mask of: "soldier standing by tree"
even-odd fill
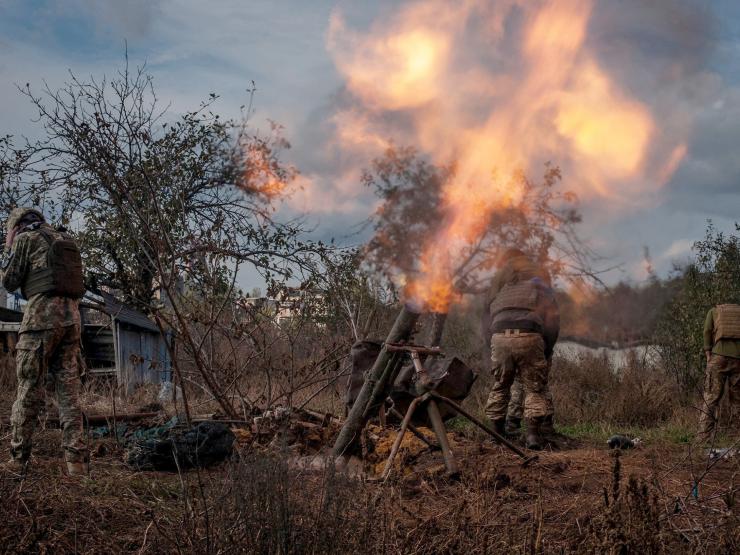
[[[698,437],[700,441],[710,440],[716,424],[716,413],[726,387],[729,391],[730,399],[733,405],[740,404],[740,305],[734,304],[722,304],[710,309],[707,314],[704,327],[704,350],[707,362],[702,411],[700,417]]]
[[[42,213],[32,208],[17,208],[11,211],[7,223],[6,250],[10,250],[2,276],[2,284],[10,292],[20,289],[27,301],[17,343],[16,368],[18,381],[17,396],[12,411],[11,459],[3,465],[7,470],[24,471],[30,457],[36,418],[44,401],[43,394],[46,379],[50,379],[54,382],[59,407],[63,446],[68,473],[72,475],[88,474],[89,453],[83,435],[82,417],[78,401],[80,382],[77,363],[80,346],[80,326],[79,299],[84,293],[81,258],[76,244],[67,233],[56,230],[46,223]]]

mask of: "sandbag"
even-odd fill
[[[440,395],[460,403],[468,396],[477,377],[477,373],[456,356],[440,358],[429,358],[423,363],[430,382],[429,388],[433,390]],[[416,383],[417,375],[411,366],[401,371],[398,378],[394,384],[390,397],[395,407],[401,414],[405,414],[412,400],[420,393]],[[416,409],[412,422],[417,425],[429,427],[427,412],[423,405]],[[456,416],[455,412],[443,403],[438,403],[439,409],[443,420],[447,420]]]

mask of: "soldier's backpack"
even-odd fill
[[[715,307],[714,330],[714,339],[715,343],[721,339],[740,339],[740,305],[730,304],[722,304]]]
[[[61,296],[75,298],[81,298],[85,292],[81,255],[77,245],[68,235],[61,233],[53,234],[45,229],[39,227],[38,231],[48,244],[46,267],[32,270],[22,288],[23,297],[28,299],[34,295],[41,293],[52,296]]]

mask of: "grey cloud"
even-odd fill
[[[101,33],[109,32],[111,28],[125,37],[135,39],[146,37],[150,35],[154,18],[162,14],[164,4],[162,0],[128,0],[124,2],[116,0],[80,0],[78,8],[83,10],[97,21]],[[69,6],[69,2],[64,2],[64,5]]]
[[[585,207],[584,236],[592,238],[596,248],[613,262],[640,260],[642,247],[648,244],[656,257],[677,240],[700,239],[709,216],[728,227],[740,209],[740,157],[735,153],[740,140],[740,72],[737,63],[738,7],[730,1],[703,2],[680,0],[598,0],[591,24],[591,48],[628,91],[649,105],[659,124],[654,164],[665,157],[667,146],[690,129],[688,154],[671,181],[663,189],[658,200],[632,213],[603,215],[608,208]],[[44,18],[80,10],[94,18],[101,32],[131,38],[142,54],[134,63],[149,59],[159,96],[166,102],[173,100],[173,111],[192,108],[211,91],[224,95],[218,110],[235,116],[252,78],[257,81],[257,125],[267,116],[284,123],[293,147],[285,156],[316,184],[333,195],[340,179],[353,179],[349,173],[370,163],[360,152],[342,149],[333,142],[332,113],[350,103],[323,45],[328,18],[336,3],[332,0],[311,1],[226,0],[218,2],[180,1],[53,0],[53,12]],[[67,66],[82,75],[110,73],[121,65],[121,51],[112,59],[82,58],[36,49],[30,36],[26,45],[6,40],[14,51],[0,50],[0,94],[4,99],[2,110],[3,132],[34,133],[29,108],[13,87],[13,82],[38,84],[45,77],[52,87],[62,84]],[[335,237],[347,243],[360,242],[359,225],[371,210],[373,195],[359,184],[359,171],[355,172],[356,211],[310,214],[308,224],[315,227],[314,235],[323,239]],[[491,68],[516,60],[505,49],[519,41],[515,20],[503,45],[466,45],[458,55],[483,56]],[[385,1],[379,6],[343,0],[339,3],[350,27],[366,28],[378,12],[396,3]],[[395,118],[401,128],[403,114],[395,113],[374,117]],[[285,216],[295,215],[295,208],[285,208]]]

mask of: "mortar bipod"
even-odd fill
[[[521,458],[523,467],[538,459],[537,455],[530,456],[468,412],[452,400],[438,394],[434,390],[435,384],[430,380],[419,355],[441,356],[443,352],[437,347],[429,347],[413,345],[393,344],[386,344],[386,349],[391,352],[405,351],[410,353],[417,378],[417,390],[418,396],[414,398],[408,408],[404,417],[381,476],[383,480],[387,479],[391,473],[393,461],[397,454],[405,434],[411,425],[411,420],[415,411],[421,403],[425,403],[429,419],[443,455],[446,468],[449,476],[459,475],[459,469],[447,437],[447,432],[439,410],[438,402],[445,404],[459,415],[465,418],[494,438],[497,442],[506,447]]]

